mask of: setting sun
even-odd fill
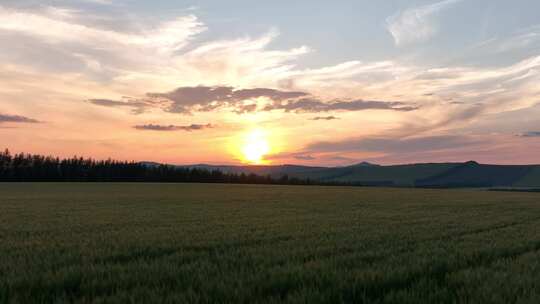
[[[245,162],[253,164],[261,164],[265,162],[264,157],[266,155],[270,152],[270,146],[266,137],[265,133],[261,130],[257,129],[252,131],[246,135],[241,151]]]

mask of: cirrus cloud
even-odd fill
[[[437,14],[453,5],[464,0],[447,0],[436,3],[408,9],[391,16],[386,21],[388,30],[394,38],[395,44],[399,46],[427,40],[433,36],[438,32],[438,26],[436,18]]]

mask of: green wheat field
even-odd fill
[[[214,184],[27,183],[23,184],[0,184],[0,303],[540,303],[540,194],[467,190],[434,190],[344,187],[236,185]]]

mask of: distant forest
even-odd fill
[[[269,176],[261,176],[253,174],[242,174],[225,173],[218,170],[208,170],[196,168],[181,167],[168,165],[152,165],[136,162],[108,160],[96,160],[88,158],[76,157],[62,159],[55,157],[20,153],[12,155],[8,149],[0,153],[0,182],[66,182],[70,181],[91,182],[153,182],[220,183],[265,184],[282,184],[299,185],[320,184],[308,179],[303,180],[296,178],[290,178],[286,175],[276,179]]]

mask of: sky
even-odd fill
[[[52,0],[0,0],[0,149],[65,157],[74,156],[183,164],[295,164],[325,166],[343,166],[365,161],[381,164],[475,161],[486,163],[509,164],[540,163],[540,2],[536,0],[388,0],[294,1]]]

